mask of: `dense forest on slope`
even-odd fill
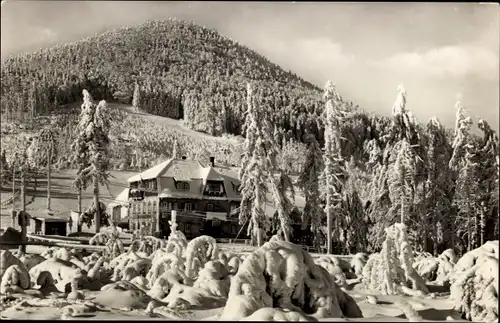
[[[96,99],[131,103],[136,83],[140,93],[139,107],[145,112],[176,119],[183,117],[197,129],[211,133],[223,133],[240,134],[245,101],[245,85],[250,80],[256,81],[263,90],[262,94],[272,107],[282,127],[287,130],[297,128],[297,116],[303,111],[314,111],[314,101],[318,101],[320,89],[290,73],[284,71],[260,55],[212,30],[189,23],[173,20],[149,22],[138,27],[117,29],[79,41],[9,58],[2,63],[2,110],[7,121],[13,121],[48,114],[57,106],[81,100],[82,89],[88,89]]]
[[[226,141],[190,137],[132,114],[110,108],[113,114],[111,156],[113,168],[142,169],[171,156],[177,144],[181,153],[203,161],[213,154],[222,163],[237,165],[241,163],[241,137],[247,108],[246,84],[253,83],[255,104],[276,128],[273,139],[281,151],[279,161],[287,171],[307,173],[308,163],[318,152],[308,151],[313,136],[320,147],[324,147],[324,102],[321,89],[280,68],[249,49],[208,29],[184,22],[169,20],[150,22],[138,27],[117,29],[79,41],[9,58],[2,63],[1,82],[2,134],[19,133],[19,125],[34,135],[49,124],[60,132],[55,136],[56,147],[53,159],[62,168],[71,167],[69,152],[79,114],[78,104],[82,99],[82,90],[86,89],[97,99],[130,105],[142,112],[175,119],[182,119],[186,127],[212,135],[226,137]],[[411,238],[419,249],[436,253],[451,247],[459,251],[482,244],[484,240],[498,238],[498,137],[485,121],[468,119],[458,106],[456,130],[446,129],[435,119],[420,123],[405,113],[393,113],[393,117],[382,117],[366,113],[340,96],[335,108],[344,112],[339,128],[341,152],[347,180],[343,188],[343,242],[355,239],[349,235],[356,233],[357,248],[347,250],[380,250],[384,228],[397,221],[401,209],[406,213]],[[2,167],[8,168],[11,163],[13,147],[44,146],[37,142],[23,142],[21,136],[2,136]],[[40,157],[38,162],[30,163],[31,171],[43,171],[46,159]],[[479,135],[472,134],[474,124]]]

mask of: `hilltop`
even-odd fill
[[[244,118],[246,90],[247,81],[256,84],[261,103],[268,105],[278,125],[287,131],[297,129],[297,120],[301,114],[314,112],[321,99],[321,90],[316,86],[283,69],[252,50],[212,30],[182,21],[167,20],[149,22],[134,28],[126,27],[105,32],[82,40],[8,58],[2,64],[1,74],[2,96],[2,111],[5,116],[4,121],[28,122],[35,116],[48,115],[62,105],[79,101],[83,89],[87,89],[97,100],[102,99],[112,102],[131,104],[136,83],[140,93],[139,107],[147,113],[176,119],[184,118],[192,128],[214,134],[228,133],[239,135]]]

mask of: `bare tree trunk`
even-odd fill
[[[49,146],[48,156],[47,165],[47,210],[50,210],[51,208],[51,167],[52,143],[50,143]]]
[[[26,198],[25,181],[25,175],[23,171],[21,174],[21,210],[24,211],[26,210]]]
[[[82,230],[81,218],[82,212],[82,201],[81,203],[82,195],[82,190],[80,186],[78,189],[78,211],[79,217],[77,225],[77,232],[81,232]]]
[[[21,174],[21,203],[22,211],[25,212],[26,210],[26,206],[25,177],[24,170]],[[27,240],[27,230],[26,226],[22,226],[21,229],[21,238],[22,242],[26,242]],[[22,253],[26,253],[26,245],[24,244],[20,246],[20,250]]]
[[[400,220],[402,225],[403,223],[404,225],[404,199],[402,196],[401,201],[401,215],[400,213],[401,220]]]
[[[12,210],[14,213],[16,205],[15,200],[15,167],[13,164],[12,171]]]
[[[484,236],[485,222],[485,218],[483,204],[481,204],[480,222],[480,245],[482,246],[484,243]]]
[[[94,220],[95,222],[95,232],[98,233],[100,232],[100,217],[101,219],[99,200],[99,189],[97,177],[94,177],[93,182],[94,180],[94,187],[93,191],[94,195],[94,203],[96,208]]]
[[[330,203],[331,203],[328,199],[327,204],[327,254],[332,254],[332,216],[330,208]],[[326,198],[329,199],[329,197]]]
[[[472,250],[471,245],[472,247],[471,241],[472,243],[472,236],[471,238],[472,233],[471,222],[470,208],[468,208],[467,211],[468,212],[467,217],[467,224],[468,240],[468,244],[467,251],[471,251]]]
[[[424,234],[423,241],[423,246],[424,252],[428,252],[428,220],[426,212],[425,203],[421,203],[421,213],[423,217],[423,236]],[[427,200],[426,199],[426,186],[424,182],[423,187],[423,201]],[[433,226],[435,227],[435,223]]]

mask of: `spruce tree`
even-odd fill
[[[248,233],[252,238],[259,246],[263,243],[264,235],[270,228],[270,222],[265,213],[263,207],[266,202],[266,197],[267,189],[266,182],[268,178],[265,169],[266,165],[265,163],[266,157],[265,144],[262,134],[262,117],[257,111],[252,87],[249,83],[247,86],[247,106],[246,117],[244,126],[245,138],[243,146],[242,164],[240,170],[239,176],[241,184],[241,194],[242,198],[240,206],[240,224],[244,225],[249,220]]]
[[[314,238],[314,243],[315,247],[319,247],[319,245],[321,234],[321,224],[324,212],[320,205],[319,177],[321,176],[323,166],[322,153],[321,149],[314,135],[310,134],[305,136],[308,143],[308,149],[305,163],[302,171],[299,176],[298,181],[299,186],[302,190],[304,195],[305,201],[304,209],[302,213],[302,227],[303,229],[309,226]]]
[[[110,120],[106,110],[107,106],[105,101],[100,101],[98,105],[94,103],[91,96],[85,89],[83,92],[83,99],[82,110],[79,123],[77,127],[77,132],[75,148],[79,149],[79,156],[77,156],[77,164],[79,167],[76,180],[77,186],[81,187],[92,181],[93,187],[94,200],[93,205],[99,206],[99,184],[105,185],[108,179],[109,159],[109,138]],[[95,206],[96,211],[94,220],[95,224],[96,233],[100,232],[101,220],[104,224],[106,219],[101,219],[100,208]]]
[[[495,194],[495,185],[497,185],[499,176],[497,169],[497,161],[499,153],[499,142],[498,137],[485,120],[481,119],[478,122],[478,128],[482,131],[483,136],[479,141],[479,146],[477,151],[480,167],[478,174],[478,180],[480,184],[480,190],[481,194],[480,201],[479,219],[480,223],[480,245],[483,245],[486,240],[495,240],[495,234],[487,236],[487,223],[494,223],[495,219],[498,223],[498,194]],[[498,239],[498,231],[496,231],[496,239]]]
[[[426,181],[427,189],[426,204],[428,212],[424,215],[429,218],[423,225],[428,224],[431,228],[431,237],[433,246],[432,251],[436,257],[438,254],[438,246],[447,241],[452,242],[451,236],[454,234],[452,229],[454,220],[452,216],[450,198],[453,186],[453,180],[449,167],[448,162],[451,156],[451,146],[447,139],[445,129],[441,124],[437,118],[431,118],[427,124],[426,129],[426,134],[428,139],[427,160],[427,176]]]
[[[343,183],[345,176],[345,169],[344,162],[341,155],[340,136],[339,132],[341,121],[340,98],[332,82],[328,81],[325,87],[324,97],[326,102],[325,115],[326,116],[324,133],[325,141],[325,145],[323,157],[324,163],[324,170],[322,176],[324,183],[325,190],[324,194],[326,202],[325,211],[327,219],[327,253],[332,254],[333,240],[338,243],[340,238],[339,225],[339,218],[342,217],[342,198],[341,194]]]

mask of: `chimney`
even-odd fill
[[[188,158],[185,156],[180,157],[183,159],[181,160],[186,160]]]
[[[215,157],[210,157],[210,162],[212,167],[215,167]]]

